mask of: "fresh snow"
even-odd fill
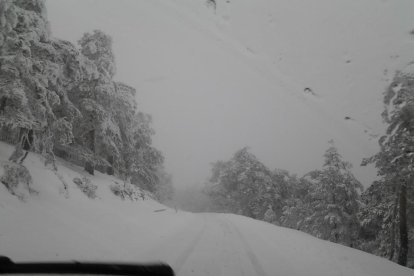
[[[39,194],[26,195],[23,202],[8,192],[4,186],[0,184],[0,255],[7,255],[15,261],[47,261],[54,260],[141,262],[160,261],[170,264],[178,275],[312,275],[318,276],[329,275],[370,275],[381,276],[412,275],[413,271],[382,258],[353,249],[318,239],[301,232],[240,216],[228,214],[194,214],[168,208],[149,198],[139,201],[124,201],[112,194],[108,186],[121,180],[97,172],[95,176],[88,175],[80,168],[58,159],[58,175],[44,166],[42,158],[30,152],[25,163],[33,177],[33,187]],[[74,177],[89,177],[92,183],[98,186],[96,200],[88,199],[72,181]],[[0,142],[0,163],[4,164],[12,151],[12,146]],[[64,192],[62,180],[68,185],[68,191]]]

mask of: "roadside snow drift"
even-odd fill
[[[178,275],[316,275],[412,275],[413,271],[384,259],[353,249],[317,239],[304,233],[276,226],[244,217],[227,214],[195,214],[174,210],[164,206],[147,197],[143,200],[135,201],[122,200],[111,192],[110,185],[121,180],[98,173],[94,176],[87,175],[81,168],[59,161],[57,174],[44,166],[41,158],[31,153],[24,162],[33,176],[33,188],[38,194],[22,194],[23,201],[8,192],[4,185],[0,185],[0,255],[5,255],[16,261],[51,261],[60,260],[137,262],[160,261],[169,263]],[[81,178],[88,177],[92,183],[98,186],[95,199],[90,199],[72,182],[75,177]],[[12,146],[0,142],[0,155],[1,169],[12,151]],[[62,180],[66,182],[68,187],[65,192]]]

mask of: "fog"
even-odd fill
[[[362,158],[376,153],[378,136],[383,130],[380,114],[382,110],[382,93],[395,70],[403,67],[414,58],[412,51],[414,41],[410,32],[414,27],[414,1],[341,1],[321,0],[309,2],[284,0],[270,4],[266,1],[218,1],[216,14],[202,0],[160,1],[47,0],[48,14],[54,36],[75,42],[85,33],[99,28],[112,37],[117,66],[116,79],[136,87],[139,108],[153,116],[154,144],[164,153],[167,170],[173,174],[174,184],[178,187],[201,185],[208,179],[211,162],[229,159],[235,151],[245,146],[270,168],[282,168],[300,174],[321,167],[323,151],[328,147],[328,140],[334,139],[342,156],[353,163],[355,176],[367,187],[375,177],[375,169],[359,167]]]

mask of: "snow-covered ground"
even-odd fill
[[[25,162],[33,177],[34,182],[32,188],[38,191],[37,195],[26,195],[24,202],[9,193],[4,186],[0,184],[0,255],[6,255],[17,261],[75,260],[136,262],[161,261],[169,263],[174,269],[177,275],[311,275],[319,276],[348,275],[412,275],[413,271],[384,259],[360,251],[317,239],[304,233],[276,226],[237,215],[223,214],[193,214],[168,208],[150,199],[132,202],[124,201],[112,194],[108,187],[118,179],[98,173],[94,177],[89,176],[78,167],[59,161],[58,166],[59,179],[53,171],[44,167],[41,158],[30,153]],[[98,186],[96,199],[88,199],[72,181],[73,177],[90,177],[91,181]],[[0,163],[4,164],[12,150],[11,146],[0,142]],[[61,178],[69,185],[67,196],[64,192]]]

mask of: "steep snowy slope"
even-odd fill
[[[410,0],[388,1],[379,0],[359,1],[243,0],[216,0],[216,11],[206,5],[204,0],[98,1],[87,0],[70,1],[55,0],[47,2],[52,29],[55,36],[75,42],[86,31],[97,28],[108,32],[113,38],[118,67],[117,77],[138,88],[138,98],[141,108],[153,115],[156,132],[155,143],[165,153],[168,169],[173,173],[176,184],[191,184],[204,181],[208,175],[210,162],[220,159],[227,159],[238,149],[246,145],[252,147],[253,152],[270,167],[284,168],[300,174],[321,166],[323,152],[329,139],[335,139],[342,155],[354,164],[357,177],[367,186],[375,176],[373,168],[359,168],[361,158],[369,156],[377,150],[376,135],[382,131],[381,118],[381,93],[395,71],[414,59],[412,30],[414,21],[410,13],[414,8],[414,2]]]
[[[17,261],[78,260],[135,262],[160,261],[170,263],[178,275],[288,275],[292,276],[307,275],[385,275],[412,275],[412,270],[372,255],[356,250],[320,240],[303,233],[239,216],[226,214],[193,214],[170,209],[150,199],[135,202],[123,201],[112,194],[108,186],[118,179],[99,174],[90,178],[93,184],[98,185],[97,198],[93,200],[87,198],[72,182],[73,177],[87,176],[80,168],[58,162],[60,179],[50,170],[44,167],[41,159],[31,153],[25,162],[35,181],[31,187],[40,193],[36,195],[27,196],[24,203],[9,193],[4,186],[0,184],[0,255],[6,255]],[[12,150],[10,146],[0,143],[0,163],[3,164]],[[61,193],[62,179],[66,180],[68,187],[68,197]]]

